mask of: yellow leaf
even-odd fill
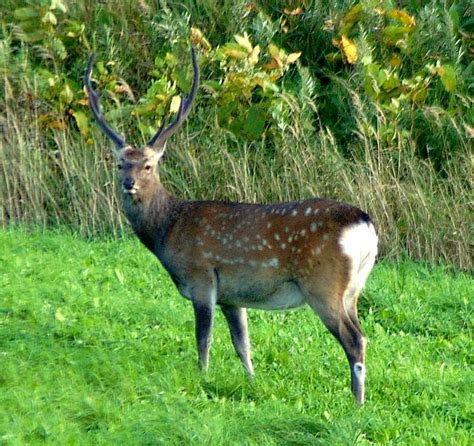
[[[264,80],[259,77],[255,76],[254,78],[254,82],[259,86],[262,88],[264,87]]]
[[[243,59],[247,58],[248,54],[240,45],[233,43],[228,43],[223,47],[222,48],[222,53],[227,56],[236,59]]]
[[[283,67],[283,65],[280,59],[271,58],[273,59],[271,61],[266,63],[263,67],[266,71],[270,71],[275,69],[279,69]]]
[[[354,41],[348,38],[344,35],[342,35],[341,38],[341,48],[344,54],[346,59],[349,64],[353,64],[356,62],[358,55],[357,47],[354,42]]]
[[[456,73],[453,66],[449,64],[445,64],[443,65],[437,65],[436,71],[439,76],[444,87],[447,92],[454,92],[456,85]]]
[[[52,10],[56,9],[62,11],[60,12],[66,13],[67,11],[67,7],[62,0],[52,0],[51,3],[50,8],[48,9]]]
[[[72,113],[80,132],[83,136],[87,136],[89,132],[89,121],[85,113],[79,110],[74,110]]]
[[[401,66],[402,62],[402,61],[399,55],[395,53],[390,57],[389,63],[392,67],[397,68]]]
[[[51,129],[57,129],[62,130],[66,128],[66,124],[65,124],[64,120],[60,119],[55,119],[57,120],[53,120],[47,123],[47,127]]]
[[[289,64],[296,62],[297,59],[301,56],[302,52],[297,52],[289,54],[286,60],[286,63]]]
[[[276,45],[272,44],[270,44],[268,48],[268,51],[271,56],[276,59],[280,59],[280,50]]]
[[[253,47],[249,39],[247,32],[244,32],[244,36],[234,35],[234,39],[236,40],[238,44],[247,50],[248,53],[251,53],[253,49]]]
[[[260,50],[260,46],[258,45],[256,46],[255,46],[249,55],[248,58],[250,64],[253,65],[257,64],[259,59]]]
[[[55,15],[50,11],[49,11],[43,16],[42,21],[44,23],[50,23],[53,25],[57,25],[57,19]]]
[[[212,49],[211,45],[202,32],[199,28],[195,27],[191,27],[191,41],[194,46],[199,46],[203,47],[207,51]]]
[[[397,9],[393,9],[387,13],[388,17],[389,17],[402,23],[407,26],[412,27],[416,26],[416,22],[414,17],[410,15],[406,12],[402,10]]]
[[[172,101],[171,99],[170,110],[169,108],[170,113],[176,113],[179,109],[181,103],[181,99],[179,95],[175,95],[177,96],[173,96]]]
[[[71,103],[73,101],[74,97],[74,93],[70,86],[66,83],[63,88],[59,95],[59,99],[63,102],[67,104]]]
[[[287,15],[294,16],[295,16],[299,15],[303,13],[303,9],[300,7],[294,8],[296,9],[291,10],[288,8],[284,8],[283,12]]]

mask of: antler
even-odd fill
[[[149,141],[147,145],[154,148],[158,148],[164,144],[168,138],[172,136],[184,122],[189,114],[199,86],[199,71],[194,48],[191,46],[191,53],[193,72],[193,78],[191,90],[188,96],[181,98],[179,109],[175,117],[169,126],[165,128],[166,119],[164,118],[157,132]]]
[[[99,95],[95,91],[92,86],[91,81],[91,74],[94,62],[94,55],[92,54],[89,58],[88,64],[86,69],[84,78],[84,82],[88,95],[89,99],[89,103],[90,109],[100,127],[107,137],[111,139],[117,148],[118,150],[126,146],[125,142],[123,138],[119,135],[106,123],[101,111],[99,100]]]

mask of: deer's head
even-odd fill
[[[176,132],[186,119],[189,114],[199,86],[199,71],[194,48],[191,52],[193,71],[193,80],[191,90],[188,96],[181,99],[180,107],[172,122],[167,127],[165,117],[160,127],[152,138],[142,148],[135,148],[127,144],[122,136],[116,133],[106,122],[102,114],[99,101],[99,96],[92,86],[91,75],[95,56],[90,56],[85,73],[84,82],[89,98],[89,105],[92,113],[99,126],[106,136],[114,143],[116,150],[118,175],[123,193],[128,196],[139,197],[146,194],[159,180],[157,166],[164,153],[167,140]]]

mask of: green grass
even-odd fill
[[[63,232],[28,232],[17,230],[0,231],[0,444],[256,444],[418,444],[467,445],[472,439],[472,318],[472,277],[439,267],[431,268],[411,262],[377,264],[360,301],[361,320],[368,337],[368,397],[365,407],[357,408],[350,394],[346,361],[341,349],[309,309],[283,313],[250,311],[250,324],[256,379],[249,383],[232,349],[227,329],[221,315],[216,320],[210,372],[205,378],[197,370],[191,305],[181,298],[158,263],[135,239],[87,241]]]

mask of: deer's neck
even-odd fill
[[[175,211],[179,201],[165,189],[161,184],[157,184],[147,195],[137,197],[128,195],[124,197],[124,207],[125,213],[134,231],[145,246],[158,256],[163,246],[163,242],[169,229],[173,222]]]

